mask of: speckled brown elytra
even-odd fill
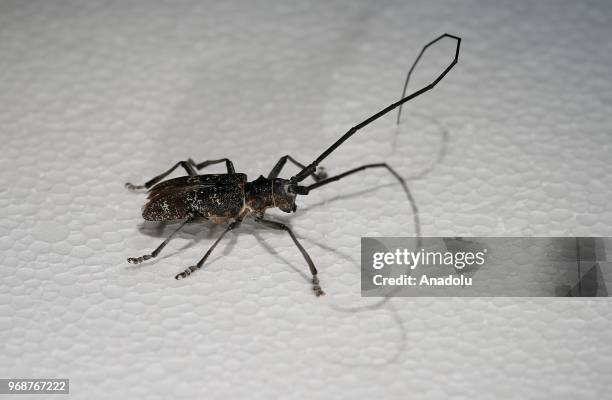
[[[320,162],[359,130],[398,107],[398,123],[402,104],[432,89],[454,66],[458,60],[461,38],[448,34],[443,34],[424,46],[409,70],[400,100],[392,104],[353,127],[306,167],[287,154],[280,158],[267,177],[261,176],[254,181],[248,182],[246,174],[236,173],[232,162],[226,158],[197,163],[190,159],[176,163],[173,167],[142,185],[125,184],[128,189],[149,189],[148,201],[144,207],[142,214],[145,220],[156,221],[184,221],[173,233],[150,254],[128,259],[128,262],[136,264],[157,256],[176,233],[188,223],[207,220],[220,224],[228,224],[226,228],[196,265],[191,266],[174,277],[181,280],[200,268],[226,233],[238,227],[245,217],[251,217],[257,222],[272,228],[287,231],[309,266],[312,277],[312,290],[316,296],[323,295],[314,263],[291,229],[285,224],[264,218],[267,208],[277,208],[288,213],[296,211],[296,195],[306,195],[312,190],[341,179],[349,175],[371,168],[386,168],[399,182],[410,199],[410,195],[403,178],[385,163],[367,164],[330,177],[319,166]],[[427,48],[446,37],[456,40],[456,47],[454,59],[434,81],[409,95],[404,95],[412,72]],[[218,174],[198,175],[197,171],[211,165],[224,162],[228,173]],[[288,180],[277,177],[288,160],[302,170]],[[161,181],[180,166],[186,170],[188,176]],[[316,182],[305,186],[298,184],[310,176]]]

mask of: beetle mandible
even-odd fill
[[[228,223],[226,228],[196,265],[191,266],[174,277],[181,280],[201,268],[216,246],[228,232],[238,227],[245,217],[251,217],[257,222],[274,229],[283,230],[287,232],[301,253],[309,267],[312,277],[312,290],[317,297],[323,295],[314,263],[291,229],[287,225],[266,218],[265,213],[268,208],[277,208],[288,213],[295,212],[297,208],[295,203],[297,195],[307,195],[310,191],[358,172],[373,168],[385,168],[393,175],[408,193],[404,179],[385,163],[367,164],[330,177],[319,167],[320,163],[344,142],[362,128],[398,107],[398,123],[402,104],[432,89],[454,66],[458,61],[461,38],[448,34],[443,34],[424,46],[409,70],[400,100],[383,109],[350,129],[310,164],[304,165],[288,155],[281,157],[266,177],[260,176],[254,181],[248,182],[246,174],[236,173],[232,162],[226,158],[197,163],[190,159],[176,163],[173,167],[142,185],[125,184],[128,189],[149,189],[148,200],[143,209],[143,219],[153,221],[170,221],[183,220],[179,227],[150,254],[128,259],[130,263],[137,264],[157,256],[177,232],[188,223],[207,220],[220,224]],[[454,59],[438,77],[429,84],[407,96],[405,94],[410,76],[421,57],[427,48],[446,37],[456,40],[456,47]],[[227,174],[216,174],[198,175],[197,171],[211,165],[225,162]],[[288,179],[279,178],[280,173],[288,160],[301,169],[299,173]],[[162,180],[180,166],[184,168],[188,175],[164,181]],[[316,182],[307,186],[299,184],[310,176]]]

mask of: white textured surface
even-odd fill
[[[412,395],[422,398],[605,398],[612,390],[608,372],[612,365],[611,316],[609,300],[433,299],[394,299],[378,308],[345,313],[338,307],[359,307],[376,300],[359,298],[359,237],[367,235],[401,236],[415,234],[408,205],[391,178],[377,170],[299,199],[297,215],[278,215],[292,225],[317,264],[327,296],[319,300],[310,294],[304,262],[286,235],[247,224],[220,246],[209,264],[189,279],[176,282],[173,275],[199,258],[220,230],[193,226],[177,237],[158,259],[133,268],[124,259],[151,251],[171,229],[143,223],[139,213],[145,196],[125,191],[124,181],[142,182],[188,156],[198,160],[229,157],[252,178],[267,171],[286,152],[307,163],[345,130],[398,97],[405,71],[423,44],[445,31],[464,37],[460,63],[434,91],[411,103],[393,151],[393,117],[385,118],[350,141],[324,163],[330,173],[387,157],[403,176],[417,176],[440,152],[441,131],[432,118],[449,130],[446,155],[428,175],[409,183],[420,210],[424,235],[612,235],[611,95],[612,91],[612,6],[606,1],[475,2],[390,2],[338,1],[322,4],[271,2],[208,4],[200,2],[37,2],[3,1],[0,5],[0,182],[0,377],[69,377],[73,398],[406,398]],[[436,73],[448,61],[449,47],[440,46],[417,72],[422,77]]]

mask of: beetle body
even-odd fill
[[[180,226],[150,254],[137,257],[130,257],[127,261],[134,264],[156,257],[171,239],[185,224],[202,220],[209,220],[215,223],[226,223],[227,227],[198,262],[175,276],[176,279],[183,279],[202,267],[216,246],[228,232],[238,227],[246,216],[252,217],[256,222],[273,229],[286,231],[296,245],[309,267],[312,277],[312,290],[317,297],[324,293],[319,284],[318,273],[314,263],[290,227],[283,223],[265,218],[265,211],[269,208],[277,208],[288,213],[296,211],[295,199],[297,195],[307,195],[311,191],[359,172],[374,168],[384,168],[400,183],[412,207],[417,238],[420,237],[419,221],[416,206],[404,179],[385,162],[362,165],[329,178],[319,166],[321,162],[358,131],[399,106],[397,121],[399,123],[402,104],[434,88],[454,66],[458,60],[461,38],[445,33],[424,46],[409,71],[405,81],[401,99],[376,113],[351,128],[307,166],[288,155],[281,157],[266,177],[262,176],[249,183],[245,174],[236,173],[232,161],[228,158],[208,160],[196,164],[192,159],[177,162],[173,167],[142,185],[125,184],[130,190],[149,189],[148,201],[144,206],[142,214],[145,220],[154,221],[168,221],[183,220]],[[409,95],[406,92],[411,73],[427,48],[446,37],[454,39],[456,43],[455,58],[438,77],[429,84]],[[226,163],[227,174],[198,175],[198,171],[208,166],[220,163]],[[300,171],[289,179],[278,178],[287,160],[299,167]],[[182,167],[189,176],[163,180],[178,167]],[[313,177],[315,183],[304,185],[299,184],[309,177]]]
[[[161,182],[150,189],[147,203],[143,209],[143,219],[151,221],[170,221],[188,218],[197,218],[209,220],[215,223],[224,223],[231,220],[241,219],[249,215],[262,216],[267,208],[279,208],[286,212],[292,212],[296,210],[295,201],[295,194],[289,193],[286,189],[289,182],[283,179],[270,179],[260,176],[256,181],[248,182],[246,174],[238,173],[231,174],[211,174],[179,177]]]

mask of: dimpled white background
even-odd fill
[[[125,258],[150,252],[174,227],[142,222],[140,210],[146,196],[125,190],[123,182],[141,183],[188,156],[200,160],[228,157],[251,178],[267,173],[280,156],[288,153],[307,163],[351,126],[398,98],[407,68],[424,44],[445,31],[464,37],[459,65],[432,91],[408,105],[405,122],[396,130],[392,115],[365,129],[323,163],[331,173],[387,158],[409,182],[419,208],[423,235],[611,235],[612,219],[611,119],[612,9],[607,1],[477,2],[367,2],[363,1],[206,3],[197,1],[31,2],[0,2],[0,136],[2,140],[0,206],[0,377],[69,377],[73,398],[410,398],[605,398],[610,392],[609,370],[612,365],[610,301],[551,299],[394,299],[376,307],[377,300],[359,297],[359,238],[366,235],[414,236],[410,207],[393,179],[382,171],[370,171],[299,198],[297,214],[271,213],[291,225],[318,265],[326,297],[316,299],[310,292],[305,263],[287,235],[248,223],[225,239],[204,269],[186,280],[176,281],[173,276],[202,256],[221,227],[189,226],[154,260],[134,267]],[[433,48],[415,74],[422,84],[450,61],[452,41]]]

